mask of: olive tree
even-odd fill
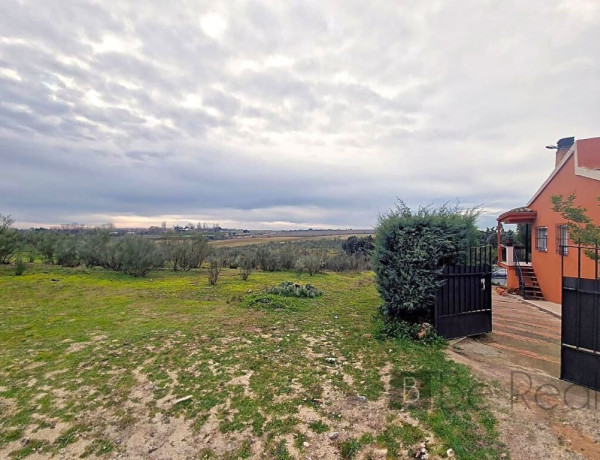
[[[13,229],[11,227],[14,222],[10,215],[6,216],[0,214],[0,264],[9,264],[18,247],[19,238],[18,237],[18,233]]]
[[[193,268],[197,268],[201,266],[204,261],[211,253],[211,249],[206,239],[201,236],[197,236],[186,239],[170,239],[165,243],[166,257],[171,263],[174,271],[182,270],[183,271],[188,271]]]
[[[153,241],[138,235],[128,235],[112,241],[107,247],[104,257],[103,266],[114,270],[121,271],[127,274],[138,277],[145,276],[152,269],[159,268],[164,265],[164,254],[160,247]]]

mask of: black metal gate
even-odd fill
[[[562,313],[561,336],[561,370],[560,377],[565,380],[600,391],[600,314],[598,310],[600,306],[600,281],[598,277],[598,263],[594,263],[593,278],[582,277],[582,257],[586,258],[586,252],[590,257],[584,263],[593,263],[593,256],[597,262],[599,249],[597,244],[594,248],[578,246],[563,246],[562,277]],[[565,272],[571,271],[565,268],[565,256],[577,257],[576,273],[571,274],[577,276],[565,276]],[[569,247],[575,254],[569,254]]]
[[[489,245],[484,247],[470,248],[458,263],[444,265],[442,272],[443,286],[438,289],[434,313],[435,332],[448,339],[492,332],[491,266],[491,259],[492,249]]]

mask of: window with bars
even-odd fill
[[[547,252],[547,227],[536,227],[536,249],[539,251],[543,252]]]
[[[569,236],[568,235],[568,228],[566,224],[556,224],[556,250],[557,254],[567,255],[568,253]]]

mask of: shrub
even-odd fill
[[[402,339],[408,339],[414,341],[419,341],[428,344],[440,344],[444,343],[444,339],[436,333],[435,329],[428,323],[413,323],[401,320],[395,321],[386,321],[380,314],[376,319],[376,334],[380,339],[391,337]]]
[[[253,264],[254,262],[250,255],[246,254],[242,254],[237,257],[237,265],[239,269],[240,275],[243,280],[247,280],[253,269]]]
[[[291,243],[286,243],[279,248],[278,254],[279,258],[279,262],[281,269],[285,270],[289,270],[293,269],[295,263],[298,257],[298,246]]]
[[[256,261],[258,266],[264,271],[269,271],[271,272],[280,269],[279,255],[276,251],[272,250],[268,247],[260,247],[256,253]]]
[[[210,260],[208,275],[209,284],[212,285],[216,285],[221,271],[222,269],[222,264],[220,260],[215,258],[214,258]]]
[[[58,234],[52,231],[45,231],[41,233],[36,242],[36,247],[45,263],[54,264],[54,260],[56,245],[56,243],[59,237]]]
[[[55,242],[54,252],[56,259],[56,263],[61,266],[74,267],[78,266],[80,262],[78,247],[79,243],[76,237],[71,235],[64,235],[58,237]]]
[[[21,276],[25,271],[27,267],[26,263],[25,263],[21,257],[17,257],[15,261],[15,275],[17,276]]]
[[[366,237],[360,237],[352,236],[347,239],[342,245],[343,250],[349,255],[355,255],[353,254],[364,255],[370,255],[374,249],[374,239],[370,235]]]
[[[245,298],[242,304],[247,307],[254,308],[262,308],[272,310],[295,310],[296,306],[292,303],[290,299],[284,298],[286,297],[266,293],[268,294],[251,294]]]
[[[340,442],[340,454],[342,459],[346,460],[350,460],[355,458],[359,451],[361,447],[361,443],[356,439],[351,438],[345,441]]]
[[[284,281],[278,286],[273,286],[266,291],[271,294],[280,295],[290,297],[305,297],[312,298],[320,296],[324,293],[320,291],[314,286],[310,284],[303,285],[295,283],[288,281]]]
[[[452,208],[445,205],[439,208],[421,207],[417,212],[413,212],[401,201],[396,209],[380,217],[378,226],[375,246],[374,265],[378,289],[383,301],[380,311],[385,322],[390,323],[405,321],[412,323],[431,322],[437,289],[442,285],[439,276],[443,262],[452,263],[458,261],[468,247],[474,243],[477,233],[475,221],[479,213],[475,210],[463,210],[457,207]]]
[[[310,276],[314,276],[315,274],[320,273],[323,266],[323,257],[318,254],[312,254],[305,256],[301,257],[298,261],[303,268],[308,272]]]
[[[104,267],[123,272],[130,275],[138,277],[145,276],[151,269],[163,267],[164,263],[164,255],[159,247],[152,241],[138,235],[128,235],[117,239],[107,246],[106,251],[102,263]]]
[[[204,261],[211,253],[211,249],[206,239],[201,236],[197,236],[190,239],[172,239],[168,240],[165,246],[167,257],[172,263],[172,268],[175,272],[179,270],[188,271],[193,268],[197,268],[201,266]]]
[[[83,237],[80,243],[80,248],[79,252],[80,260],[86,267],[102,266],[108,244],[109,244],[110,236],[108,231],[104,229],[93,229]]]
[[[303,261],[304,260],[301,259],[297,260],[294,266],[294,270],[296,273],[299,278],[305,270],[305,266]]]

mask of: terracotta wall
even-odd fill
[[[529,207],[537,212],[537,220],[532,226],[532,263],[545,299],[557,303],[561,303],[561,255],[557,253],[556,224],[565,223],[559,214],[552,211],[551,196],[561,194],[565,197],[573,193],[577,195],[577,204],[587,207],[587,213],[596,223],[600,223],[600,204],[596,198],[600,195],[600,181],[574,175],[574,157],[573,154],[553,179]],[[573,248],[569,248],[569,253],[564,258],[565,276],[577,276],[577,251]],[[541,252],[536,250],[536,230],[537,226],[546,226],[548,230],[548,252]],[[585,256],[581,256],[582,277],[594,278],[595,263]],[[597,154],[600,155],[600,147]]]

